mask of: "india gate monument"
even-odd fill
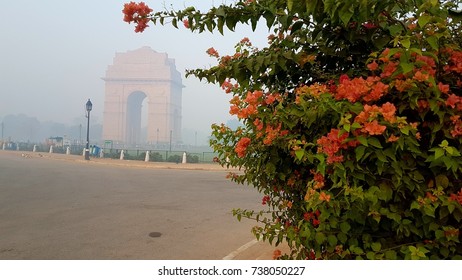
[[[175,63],[166,53],[159,53],[148,47],[143,47],[139,49],[122,53],[116,53],[112,64],[107,67],[106,76],[102,78],[105,82],[105,95],[103,119],[103,140],[116,143],[132,145],[151,143],[181,143],[182,99],[182,82],[180,73],[176,70]],[[147,98],[147,139],[141,139],[142,102]]]

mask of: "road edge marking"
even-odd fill
[[[243,245],[223,258],[223,260],[232,260],[238,255],[244,251],[248,249],[259,242],[257,239],[255,239]]]

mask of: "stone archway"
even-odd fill
[[[169,58],[166,53],[158,53],[147,46],[139,49],[122,53],[116,53],[112,65],[108,66],[105,78],[105,96],[103,120],[103,139],[128,145],[133,145],[151,143],[181,143],[182,83],[180,73],[176,70],[174,60]],[[147,139],[141,139],[141,104],[147,97]]]

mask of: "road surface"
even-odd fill
[[[34,260],[75,259],[137,259],[179,259],[220,259],[254,238],[250,232],[254,222],[247,220],[239,222],[230,213],[233,208],[259,209],[261,197],[253,188],[235,184],[225,178],[227,170],[197,170],[136,167],[129,164],[119,165],[92,161],[68,160],[71,156],[62,155],[56,158],[45,154],[41,157],[34,153],[23,155],[19,152],[0,151],[0,259],[30,259]]]

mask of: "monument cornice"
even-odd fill
[[[174,84],[183,88],[186,87],[181,83],[177,83],[179,82],[171,79],[150,79],[130,78],[114,78],[102,77],[101,79],[107,82],[112,83],[116,83],[125,84],[129,83],[144,84]]]

